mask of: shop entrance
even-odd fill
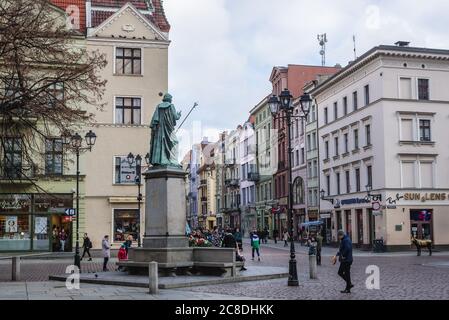
[[[411,231],[411,235],[418,239],[433,240],[433,229],[432,222],[433,210],[429,209],[422,209],[414,210],[410,210]]]
[[[51,250],[54,252],[72,252],[72,219],[71,217],[58,214],[53,214],[50,218],[50,225],[52,226],[51,241]]]
[[[357,230],[357,247],[361,247],[363,244],[363,210],[361,209],[357,209],[356,212]]]

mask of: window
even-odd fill
[[[296,155],[295,164],[297,167],[299,164],[299,150],[297,150],[295,151]]]
[[[356,191],[359,192],[360,192],[361,188],[360,179],[360,169],[358,168],[356,168],[355,171],[356,188]]]
[[[318,175],[318,162],[317,160],[313,160],[313,166],[312,173],[312,177],[317,177]]]
[[[359,144],[358,133],[358,129],[354,129],[353,134],[354,132],[354,148],[355,150],[359,149]]]
[[[345,133],[344,136],[344,141],[345,153],[348,153],[349,152],[348,137],[348,133]]]
[[[335,156],[338,156],[339,154],[339,138],[337,137],[334,138],[335,148]]]
[[[346,95],[343,99],[343,113],[344,117],[346,114],[347,116],[348,110],[347,106],[348,107],[347,103],[348,101]]]
[[[338,118],[338,104],[336,101],[334,104],[334,120],[337,120]]]
[[[433,180],[433,162],[426,162],[420,161],[420,168],[421,184],[421,188],[432,188],[434,187]]]
[[[295,204],[304,204],[304,182],[302,178],[300,177],[299,177],[295,179],[294,184],[294,200]]]
[[[330,175],[327,175],[326,178],[326,184],[327,192],[327,196],[330,196]]]
[[[311,114],[311,121],[315,121],[316,119],[316,108],[314,104],[312,107],[312,110],[310,114]]]
[[[413,120],[411,119],[401,119],[401,140],[404,141],[414,141],[413,124]]]
[[[354,93],[353,91],[353,109],[354,111],[358,109],[358,95],[356,90]]]
[[[311,142],[312,146],[312,150],[316,149],[316,134],[317,133],[313,132],[311,138],[312,136],[312,140]]]
[[[346,193],[350,193],[350,173],[349,171],[345,171],[346,188]]]
[[[311,134],[307,135],[307,149],[308,151],[312,150],[311,139],[311,135],[309,135]]]
[[[22,142],[21,138],[5,138],[3,147],[4,149],[4,177],[13,178],[22,178]]]
[[[365,131],[366,145],[369,146],[371,145],[371,134],[370,125],[366,125],[365,127]]]
[[[308,162],[308,175],[309,177],[313,177],[313,173],[312,162]]]
[[[429,100],[429,80],[427,79],[418,79],[418,99],[421,100]]]
[[[411,78],[400,78],[400,98],[403,99],[412,99],[412,82]]]
[[[431,141],[431,137],[430,120],[422,119],[419,120],[420,137],[420,141],[427,141],[427,142]]]
[[[114,183],[117,184],[133,184],[135,183],[136,175],[136,169],[135,162],[131,165],[130,165],[126,156],[116,156],[114,162],[115,160],[115,176]]]
[[[117,97],[116,102],[115,123],[120,124],[130,124],[137,125],[141,124],[141,98],[133,98]]]
[[[416,187],[415,180],[415,162],[413,161],[404,161],[401,163],[402,173],[402,187],[405,188],[414,188]]]
[[[45,175],[63,175],[63,145],[61,139],[47,139],[45,146]]]
[[[364,94],[365,102],[365,106],[369,104],[370,102],[370,98],[369,85],[366,85],[364,88]]]
[[[304,148],[301,148],[301,164],[304,164],[305,162],[305,152]]]
[[[116,71],[115,69],[116,74],[133,75],[140,75],[142,70],[141,69],[141,49],[134,48],[117,48],[116,51]]]
[[[329,159],[329,141],[325,141],[325,159]]]
[[[367,185],[371,186],[371,187],[373,186],[372,181],[372,166],[367,166]]]
[[[336,174],[337,193],[339,195],[341,194],[340,185],[340,174],[338,171]]]
[[[139,214],[138,210],[130,209],[114,209],[114,241],[121,242],[125,240],[130,234],[135,241],[140,234],[140,221]]]
[[[324,120],[325,124],[328,124],[328,108],[326,108],[328,107],[324,108]]]
[[[52,107],[57,107],[59,103],[63,102],[64,98],[64,87],[63,83],[59,82],[53,82],[55,83],[50,83],[48,89],[49,101],[49,105]]]

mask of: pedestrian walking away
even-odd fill
[[[251,234],[250,236],[251,238],[252,256],[252,260],[254,260],[255,256],[255,252],[256,252],[258,257],[258,261],[260,261],[260,239],[255,229]]]
[[[80,260],[81,260],[85,257],[86,252],[89,257],[89,260],[87,261],[92,261],[92,256],[91,258],[90,250],[92,247],[92,243],[87,233],[85,233],[83,239],[83,243],[82,248],[83,246],[83,252],[82,256]]]
[[[277,244],[278,231],[279,230],[275,229],[273,231],[273,236],[275,244]]]
[[[243,250],[242,233],[241,233],[239,228],[236,228],[234,233],[234,237],[238,245],[240,250]]]
[[[284,247],[287,247],[288,245],[289,234],[287,230],[285,230],[283,236],[284,243]]]
[[[320,229],[316,237],[317,246],[316,249],[316,253],[317,265],[320,266],[321,264],[321,252],[323,240],[323,236],[321,234],[321,229]]]
[[[351,288],[355,286],[351,283],[350,269],[353,261],[352,248],[352,244],[351,240],[348,235],[345,234],[343,230],[339,230],[337,234],[340,241],[340,245],[339,250],[336,255],[332,257],[332,263],[335,264],[338,256],[340,262],[340,266],[338,271],[338,275],[344,279],[346,283],[346,288],[340,292],[343,293],[350,293]]]
[[[102,241],[102,251],[104,260],[103,265],[103,271],[108,271],[107,266],[110,256],[110,251],[109,236],[107,235],[105,235]]]

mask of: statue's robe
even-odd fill
[[[158,105],[152,118],[150,126],[152,130],[152,134],[150,156],[150,163],[154,166],[162,165],[160,166],[178,165],[177,162],[175,148],[178,143],[174,130],[176,125],[176,121],[179,120],[180,116],[176,111],[175,106],[168,99],[164,99],[164,102]]]

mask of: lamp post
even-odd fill
[[[292,118],[299,118],[303,119],[307,117],[310,111],[310,107],[312,100],[308,94],[302,95],[300,99],[300,106],[303,114],[298,116],[293,115],[294,108],[292,104],[292,98],[293,98],[288,89],[284,89],[279,96],[274,95],[268,100],[269,107],[274,119],[278,118],[287,120],[288,133],[287,137],[288,141],[288,184],[289,188],[288,203],[288,217],[289,223],[290,245],[289,277],[288,282],[288,286],[298,286],[297,266],[293,236],[294,229],[293,220],[293,192],[292,169],[292,152],[293,150],[291,144],[291,122]],[[287,116],[278,116],[279,111],[283,111]]]
[[[143,198],[142,194],[141,193],[141,175],[142,157],[139,153],[135,158],[134,156],[131,152],[127,157],[128,162],[131,167],[135,161],[136,167],[136,172],[135,183],[138,187],[138,193],[137,197],[138,205],[138,214],[139,230],[137,236],[138,247],[141,247],[140,226],[141,206],[141,202]],[[149,165],[150,156],[148,152],[145,157],[145,162],[146,160],[147,165]]]
[[[62,139],[63,145],[75,152],[76,156],[76,247],[75,252],[74,263],[78,268],[81,273],[80,257],[79,238],[79,182],[80,174],[79,161],[80,153],[86,151],[92,151],[92,148],[95,144],[97,136],[91,129],[85,136],[85,140],[87,147],[83,147],[83,139],[77,132],[73,135],[67,131],[62,133],[61,137]]]

